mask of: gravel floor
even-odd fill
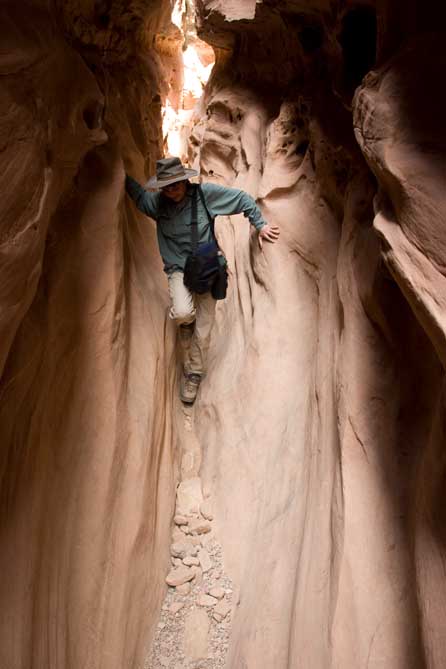
[[[215,606],[209,607],[203,607],[196,604],[199,597],[217,587],[221,588],[225,591],[225,595],[220,601],[231,605],[233,588],[230,580],[223,572],[221,547],[214,537],[207,537],[203,541],[213,564],[210,570],[194,579],[189,594],[185,595],[178,594],[176,587],[169,587],[162,610],[160,619],[150,655],[145,664],[143,669],[223,669],[228,649],[231,623],[231,613],[229,612],[224,619],[218,622],[214,618],[213,614]],[[206,656],[199,659],[191,659],[185,655],[186,650],[184,640],[185,630],[187,618],[198,608],[206,612],[209,623],[209,630],[207,636],[207,651]],[[201,630],[195,630],[198,635]],[[175,611],[181,606],[180,610]]]

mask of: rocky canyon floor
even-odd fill
[[[0,669],[446,669],[446,249],[444,41],[446,3],[430,0],[113,0],[3,0],[0,9]],[[199,173],[202,182],[244,190],[255,200],[267,222],[280,228],[279,243],[259,248],[257,234],[242,215],[217,216],[215,231],[229,268],[228,296],[219,303],[209,349],[209,371],[192,410],[179,403],[175,325],[169,317],[169,293],[157,243],[157,226],[125,194],[125,173],[144,185],[155,172],[156,160],[171,151]]]
[[[194,433],[194,408],[183,406],[179,412],[179,421],[181,450],[181,478],[177,491],[176,506],[170,551],[172,568],[166,578],[168,589],[162,608],[154,639],[145,662],[143,669],[220,669],[224,667],[229,645],[234,597],[233,584],[225,572],[222,552],[212,506],[212,491],[206,490],[204,495],[199,470],[201,459],[200,447]]]

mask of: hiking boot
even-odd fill
[[[193,404],[196,398],[201,380],[201,375],[194,373],[187,373],[185,371],[181,380],[180,389],[180,397],[183,403],[188,404]]]

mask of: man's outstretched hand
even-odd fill
[[[273,243],[278,239],[280,232],[279,228],[277,226],[271,225],[266,224],[260,231],[258,237],[259,245],[262,250],[263,246],[263,240]]]

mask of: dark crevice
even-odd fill
[[[102,126],[103,106],[100,102],[94,101],[85,108],[83,112],[83,118],[87,127],[91,130],[97,129]]]
[[[348,12],[343,18],[341,33],[339,39],[342,48],[344,63],[344,86],[351,94],[361,82],[363,78],[373,67],[376,61],[377,37],[377,24],[376,15],[373,9],[368,7],[357,7]]]
[[[306,153],[309,145],[309,141],[308,140],[304,140],[296,147],[295,152],[296,154],[301,156],[305,156]]]
[[[96,20],[96,22],[97,26],[101,29],[105,29],[109,26],[110,22],[110,17],[109,15],[104,13],[104,14],[99,15]]]
[[[308,25],[303,28],[299,33],[299,40],[302,46],[303,50],[307,53],[311,53],[321,48],[323,44],[324,40],[324,33],[322,27],[319,25]]]

